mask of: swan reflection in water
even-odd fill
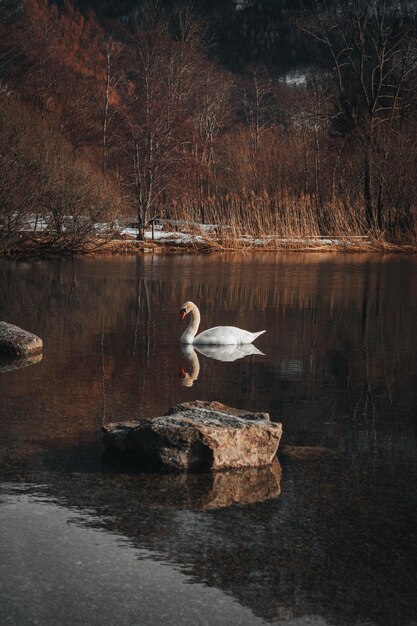
[[[180,369],[181,384],[187,387],[191,387],[198,378],[200,371],[200,365],[197,353],[198,352],[204,356],[217,360],[227,362],[232,362],[250,355],[265,355],[252,344],[228,345],[193,345],[195,346],[182,344],[181,349],[184,355],[188,360],[190,364],[190,371],[188,372],[184,369]]]

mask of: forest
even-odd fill
[[[211,236],[233,248],[256,240],[277,247],[309,239],[333,238],[353,244],[412,249],[417,245],[417,202],[415,180],[417,148],[417,77],[416,8],[405,0],[349,0],[258,0],[210,1],[193,3],[95,0],[90,2],[34,0],[20,2],[0,1],[0,254],[8,254],[27,248],[40,251],[81,252],[89,242],[118,238],[118,224],[135,220],[138,240],[155,220],[180,220],[192,226],[211,225]]]

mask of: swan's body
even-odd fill
[[[204,331],[197,335],[201,317],[198,307],[193,302],[186,302],[181,308],[182,320],[188,313],[192,314],[189,326],[182,335],[180,341],[184,344],[224,345],[233,345],[250,344],[259,336],[265,332],[265,330],[253,333],[233,326],[217,326]]]

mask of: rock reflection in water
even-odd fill
[[[300,619],[299,624],[309,623],[306,616],[321,616],[321,623],[354,625],[403,626],[414,623],[417,615],[415,588],[415,519],[405,513],[415,507],[415,494],[411,483],[401,491],[394,491],[398,478],[410,475],[410,468],[401,461],[388,467],[383,463],[326,459],[309,463],[285,462],[282,474],[282,493],[280,497],[252,503],[239,502],[239,506],[221,506],[214,493],[215,484],[204,486],[204,479],[210,480],[210,476],[161,475],[112,471],[78,471],[74,460],[82,453],[91,458],[91,449],[79,450],[75,446],[43,458],[44,471],[37,477],[44,482],[32,492],[43,500],[48,499],[77,512],[90,512],[84,523],[75,515],[75,523],[84,524],[122,536],[135,548],[151,551],[155,560],[174,564],[194,582],[220,589],[264,620],[273,621],[283,617]],[[17,467],[14,483],[32,480],[33,470],[30,462],[27,468]]]
[[[223,508],[238,504],[246,505],[276,498],[280,496],[281,465],[276,461],[269,466],[260,468],[253,468],[241,470],[213,472],[201,474],[182,472],[178,473],[143,475],[142,488],[137,492],[142,505],[151,508],[169,508],[199,510],[211,510]],[[106,452],[103,456],[103,471],[110,473],[123,468],[113,454]]]
[[[20,369],[39,363],[42,359],[43,356],[41,352],[40,354],[32,355],[32,356],[20,358],[6,358],[4,357],[0,358],[0,373],[12,371]]]

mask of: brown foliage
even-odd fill
[[[353,117],[356,94],[352,86],[334,123],[335,108],[345,83],[344,74],[333,84],[324,75],[303,85],[293,86],[274,80],[259,68],[252,68],[247,77],[233,77],[208,61],[204,54],[205,30],[188,8],[179,10],[172,25],[166,21],[155,2],[148,2],[135,27],[123,29],[120,25],[103,25],[92,14],[85,18],[68,1],[61,10],[46,0],[25,0],[22,10],[12,10],[6,1],[0,13],[0,71],[2,107],[0,132],[2,241],[13,241],[27,212],[47,216],[49,242],[68,242],[68,217],[77,233],[92,233],[92,223],[120,215],[135,213],[143,229],[156,216],[216,224],[216,236],[244,244],[250,237],[264,237],[279,244],[281,239],[324,236],[341,237],[370,237],[376,240],[416,242],[416,194],[413,179],[417,149],[415,111],[417,89],[415,59],[408,48],[400,48],[407,61],[407,77],[400,76],[401,90],[390,111],[386,110],[387,95],[379,97],[375,110]],[[391,66],[396,60],[396,41],[380,22],[381,39],[391,51]],[[326,23],[311,25],[311,31],[331,46]],[[355,122],[341,133],[342,116]],[[367,23],[363,36],[371,36]],[[71,247],[80,245],[74,236]]]
[[[56,128],[46,125],[42,116],[23,104],[12,95],[1,94],[0,121],[0,249],[6,250],[15,245],[24,231],[42,229],[42,243],[48,250],[52,247],[70,250],[79,249],[96,234],[97,224],[114,220],[123,205],[123,198],[111,178],[105,176],[89,162],[73,156],[73,149]],[[104,237],[109,235],[103,232]]]

